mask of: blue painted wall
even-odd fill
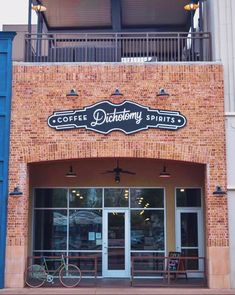
[[[10,117],[11,101],[12,79],[12,42],[16,32],[0,32],[0,288],[4,287],[5,256],[6,234],[7,209],[8,189],[8,173],[9,151],[10,127]]]

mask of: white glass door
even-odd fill
[[[191,257],[204,257],[203,236],[203,230],[202,209],[192,209],[188,208],[180,209],[177,208],[176,213],[176,250],[182,253],[182,256]],[[198,270],[202,271],[204,266],[204,260],[200,259],[185,260],[185,265],[187,270]],[[191,277],[202,277],[201,273],[193,272],[188,274]]]
[[[129,214],[128,210],[124,209],[104,209],[104,218],[103,235],[104,239],[103,246],[103,277],[130,277],[130,264],[129,229]]]

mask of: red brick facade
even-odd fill
[[[216,198],[212,193],[217,185],[226,188],[225,145],[223,82],[222,66],[213,64],[203,65],[184,64],[166,65],[149,64],[145,65],[123,65],[119,64],[103,65],[15,65],[13,69],[13,93],[11,134],[10,185],[10,191],[17,183],[25,195],[20,199],[9,198],[7,247],[21,246],[27,249],[28,238],[29,180],[29,173],[27,164],[36,162],[84,158],[122,157],[137,158],[163,159],[206,164],[205,187],[206,245],[208,249],[215,247],[228,248],[228,230],[227,201],[226,197]],[[114,103],[124,100],[130,100],[152,108],[180,111],[187,119],[187,126],[177,131],[151,129],[130,135],[115,131],[107,135],[103,135],[83,129],[60,131],[55,131],[47,126],[47,117],[56,111],[82,108],[102,100],[110,100]],[[118,87],[124,95],[123,98],[110,98],[111,93]],[[171,96],[165,97],[159,97],[155,94],[163,86]],[[66,94],[72,87],[78,91],[78,97],[67,98]]]

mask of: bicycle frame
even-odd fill
[[[51,283],[53,284],[54,282],[53,281],[55,277],[55,274],[61,270],[66,264],[65,260],[64,255],[61,255],[61,258],[52,258],[42,257],[42,261],[41,265],[45,267],[46,275],[47,273],[47,279],[46,277],[47,282]],[[60,262],[60,263],[59,267],[54,270],[50,270],[48,266],[48,262]]]

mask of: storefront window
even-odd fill
[[[129,207],[129,190],[124,188],[120,189],[115,188],[112,188],[108,189],[104,189],[104,206],[107,207],[117,207],[115,208],[124,207]]]
[[[102,189],[98,189],[94,188],[84,189],[74,188],[69,191],[69,199],[70,205],[69,203],[70,208],[102,208]]]
[[[139,188],[137,189],[130,189],[131,201],[131,208],[164,208],[164,190],[159,188],[160,189],[149,189]]]
[[[35,238],[34,245],[35,250],[66,250],[67,232],[67,210],[54,210],[44,209],[42,210],[35,210],[34,223],[34,234]]]
[[[47,189],[41,188],[43,189],[36,189],[35,192],[35,208],[66,208],[67,206],[67,190],[65,189]]]
[[[126,214],[123,214],[123,223],[126,227],[126,220],[130,220],[127,227],[123,232],[128,231],[128,240],[122,246],[123,254],[126,250],[127,245],[130,245],[131,255],[141,255],[164,256],[165,248],[165,223],[164,190],[161,188],[75,188],[64,189],[41,188],[35,190],[34,196],[33,227],[33,255],[42,256],[60,256],[62,253],[67,256],[92,270],[94,266],[95,261],[94,257],[96,257],[99,276],[102,275],[103,239],[103,219],[105,215],[105,210],[116,208],[116,209],[125,210]],[[120,230],[115,222],[120,213],[112,214],[108,224],[108,241],[110,245],[112,239],[119,242],[125,238],[120,238],[115,230]],[[159,259],[157,269],[159,269],[162,262]],[[91,259],[87,260],[87,254]],[[116,238],[112,237],[115,233]]]
[[[160,250],[164,251],[164,210],[131,210],[131,250]]]
[[[102,210],[70,210],[69,217],[69,250],[102,250]]]
[[[201,207],[201,189],[199,188],[180,188],[176,189],[177,205],[177,207]]]
[[[150,275],[156,276],[156,271],[164,271],[165,267],[165,257],[164,253],[154,252],[133,252],[131,256],[138,258],[134,260],[134,268],[139,271],[139,276],[152,276]],[[149,259],[149,257],[153,257],[153,259]],[[158,274],[161,275],[161,273]],[[150,272],[153,271],[152,273]]]

